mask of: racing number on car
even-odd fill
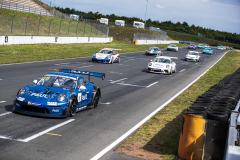
[[[78,93],[78,102],[81,102],[82,93]]]

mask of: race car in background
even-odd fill
[[[146,55],[153,55],[158,56],[162,56],[163,54],[160,48],[158,47],[152,47],[147,50],[146,51]]]
[[[155,73],[171,74],[170,75],[173,73],[176,73],[176,63],[171,60],[174,59],[178,59],[178,57],[159,56],[157,57],[152,61],[152,59],[150,63],[149,62],[147,68],[148,72]]]
[[[123,51],[120,49],[104,48],[105,49],[101,49],[98,53],[98,50],[97,52],[93,54],[92,58],[92,62],[108,63],[120,63],[120,54],[115,51]]]
[[[202,44],[199,44],[197,47],[197,48],[204,49],[206,47]]]
[[[167,51],[178,51],[178,49],[177,45],[171,44],[167,47]]]
[[[206,45],[205,43],[204,48],[211,48],[211,46],[207,44]]]
[[[186,53],[185,58],[186,61],[198,61],[199,63],[201,56],[199,53],[200,52],[193,51],[189,51],[191,52]]]
[[[213,50],[210,48],[205,48],[202,53],[205,54],[213,54]]]
[[[190,44],[188,47],[188,49],[195,49],[195,51],[197,47],[193,44]]]
[[[94,108],[98,106],[99,99],[101,96],[101,89],[89,81],[91,76],[98,77],[104,79],[106,74],[102,73],[92,72],[75,70],[65,69],[60,69],[59,72],[52,72],[45,75],[39,80],[35,80],[33,85],[26,86],[22,88],[18,91],[17,96],[14,102],[14,106],[13,111],[25,114],[46,117],[63,117],[74,116],[76,112],[89,108]],[[87,75],[89,80],[82,76],[80,75]]]
[[[220,50],[224,50],[223,46],[217,46],[217,49]]]

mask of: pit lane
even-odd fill
[[[202,54],[202,62],[190,62],[184,61],[185,54],[189,51],[185,48],[181,48],[178,52],[170,51],[163,51],[163,56],[175,56],[180,58],[177,60],[173,60],[177,65],[177,73],[170,75],[153,74],[147,72],[147,63],[155,57],[145,55],[144,52],[140,52],[121,54],[121,62],[112,64],[91,63],[91,57],[48,61],[33,62],[5,65],[0,65],[0,84],[1,90],[0,105],[0,137],[0,159],[41,159],[45,158],[52,159],[71,159],[75,158],[86,159],[90,159],[99,152],[138,123],[158,107],[163,104],[205,71],[223,55],[227,51],[222,51],[214,49],[213,55]],[[61,68],[67,68],[106,73],[106,78],[104,81],[91,77],[92,82],[100,87],[103,95],[97,108],[83,111],[76,114],[73,121],[62,126],[49,131],[52,134],[43,134],[25,143],[16,140],[25,140],[32,136],[37,135],[53,127],[68,121],[71,118],[63,119],[41,118],[11,113],[12,103],[18,90],[26,85],[32,84],[33,80],[39,78],[46,73],[56,71]],[[9,139],[1,138],[1,136],[9,137]],[[62,136],[53,136],[55,134]],[[60,151],[60,154],[54,154]],[[196,50],[201,52],[201,49]]]

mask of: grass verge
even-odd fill
[[[62,59],[80,57],[92,56],[96,51],[98,51],[103,48],[118,48],[124,50],[121,53],[140,51],[144,51],[145,50],[153,45],[136,45],[129,43],[131,42],[114,41],[113,42],[104,44],[51,44],[47,44],[25,45],[8,45],[0,46],[0,64],[20,63],[23,62],[40,61],[45,60]],[[169,45],[167,44],[164,44],[160,45],[154,45],[161,48],[165,48]],[[180,47],[187,46],[186,44],[176,44]]]
[[[177,159],[178,147],[181,129],[182,124],[183,114],[188,107],[197,99],[197,97],[207,91],[211,86],[216,84],[222,79],[226,76],[235,72],[240,66],[240,52],[230,51],[212,68],[203,76],[199,80],[186,90],[169,104],[142,126],[132,135],[121,144],[116,150],[116,152],[127,154],[147,159],[151,159],[158,160],[156,159],[168,160]]]

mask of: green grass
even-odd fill
[[[122,143],[121,146],[126,146],[130,148],[136,147],[140,148],[137,153],[143,155],[150,152],[159,158],[160,157],[164,160],[169,160],[176,159],[177,154],[178,150],[178,146],[182,124],[183,114],[188,107],[197,99],[197,97],[205,92],[212,86],[218,83],[222,79],[226,76],[235,72],[240,66],[240,52],[230,51],[212,68],[203,76],[201,78],[164,108],[142,126],[131,136]],[[133,149],[132,154],[128,152],[123,147],[116,149],[124,153],[128,153],[134,155],[135,151]],[[139,157],[147,158],[143,156]],[[135,156],[140,156],[136,154]]]
[[[62,59],[69,58],[82,57],[91,56],[97,51],[98,51],[103,48],[118,48],[124,50],[119,53],[133,52],[136,51],[143,51],[152,46],[152,45],[135,45],[129,42],[113,41],[114,42],[103,44],[47,44],[25,45],[6,45],[0,46],[0,64],[20,63],[23,62],[40,61],[45,60]],[[164,45],[153,45],[159,47],[164,48],[165,48],[169,45],[166,44],[162,44]],[[188,46],[185,44],[176,44],[180,46],[178,47],[184,46]]]

